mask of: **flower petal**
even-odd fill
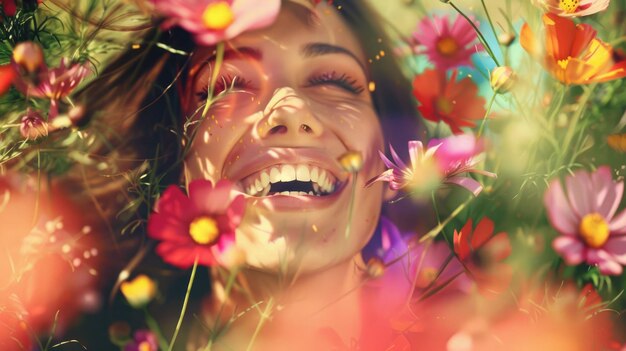
[[[571,236],[566,235],[555,238],[552,244],[553,249],[563,257],[568,265],[577,265],[583,262],[585,258],[585,246],[578,238]]]
[[[550,184],[544,196],[544,203],[547,211],[548,217],[553,227],[562,234],[571,235],[576,235],[578,230],[579,220],[578,216],[574,213],[568,200],[558,179],[554,179]]]
[[[619,236],[612,236],[607,242],[604,246],[604,249],[608,251],[614,258],[618,262],[623,265],[626,265],[626,235],[621,235]]]
[[[602,249],[589,249],[587,252],[587,261],[589,264],[596,265],[599,269],[600,273],[608,275],[619,275],[623,272],[623,267],[615,260],[613,256],[606,251]]]

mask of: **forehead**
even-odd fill
[[[274,53],[287,52],[301,52],[308,43],[322,43],[345,48],[356,56],[360,62],[365,63],[365,56],[358,40],[352,29],[347,24],[335,8],[322,4],[313,9],[306,8],[302,6],[284,2],[277,20],[270,26],[259,30],[246,32],[228,42],[226,46],[235,49],[239,47],[249,47],[256,48],[262,51],[270,51]],[[198,50],[208,54],[212,49],[205,48]],[[204,58],[208,55],[198,55]]]

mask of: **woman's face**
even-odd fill
[[[237,232],[237,246],[245,252],[248,265],[272,272],[307,272],[326,268],[355,256],[369,239],[377,223],[382,199],[381,185],[364,188],[364,182],[382,172],[382,165],[376,151],[383,148],[382,132],[368,89],[368,63],[355,36],[333,8],[322,5],[317,7],[312,17],[304,8],[286,4],[274,25],[262,30],[246,33],[227,43],[224,57],[215,86],[215,94],[228,89],[210,108],[200,123],[186,163],[186,174],[189,180],[203,178],[215,181],[224,178],[234,181],[247,196],[246,214]],[[186,114],[200,119],[207,95],[207,86],[216,64],[212,49],[199,49],[194,58],[193,86]],[[349,151],[361,151],[364,160],[363,167],[356,180],[339,166],[338,157]],[[354,201],[351,229],[346,235],[346,229],[350,220],[350,201]],[[352,200],[352,188],[355,181],[356,189]]]

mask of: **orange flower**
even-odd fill
[[[549,13],[542,16],[545,28],[545,48],[541,51],[541,44],[536,39],[528,24],[523,25],[520,36],[521,45],[532,55],[539,58],[543,66],[558,80],[566,84],[587,84],[606,81],[626,77],[626,59],[614,56],[613,48],[608,44],[596,38],[596,32],[589,24],[575,24],[572,20]]]

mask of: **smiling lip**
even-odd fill
[[[295,195],[285,195],[277,194],[261,197],[246,196],[249,203],[266,205],[270,208],[281,210],[296,210],[305,211],[327,207],[336,202],[340,195],[345,189],[349,179],[335,158],[328,155],[328,151],[322,149],[304,148],[266,148],[238,155],[241,156],[223,173],[227,178],[239,183],[247,177],[273,166],[287,164],[305,164],[321,168],[332,174],[338,182],[335,191],[331,194],[323,196]]]

